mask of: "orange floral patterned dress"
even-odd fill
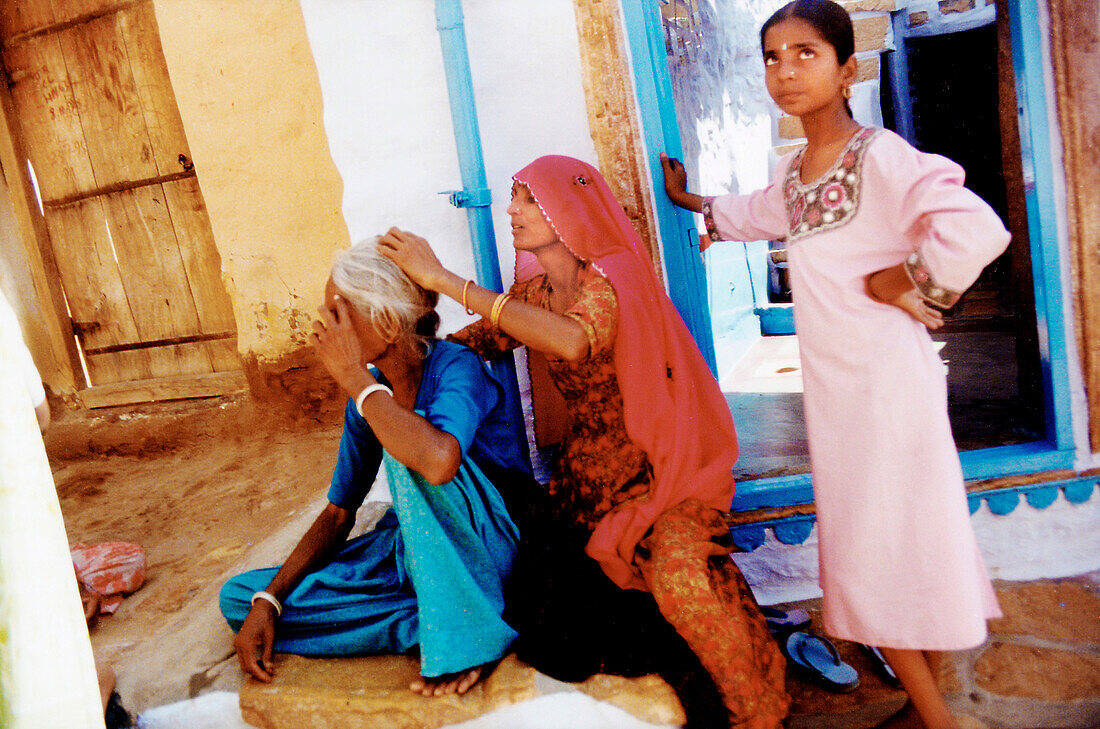
[[[580,324],[588,336],[590,348],[588,357],[578,362],[547,358],[550,376],[565,400],[571,421],[548,484],[549,494],[572,523],[591,531],[608,512],[629,500],[643,498],[648,494],[652,476],[652,468],[646,453],[628,437],[623,413],[623,397],[618,384],[614,360],[614,345],[617,326],[618,308],[615,292],[608,280],[588,265],[581,273],[581,289],[576,302],[564,314]],[[486,358],[519,347],[523,344],[481,319],[450,338],[466,345]],[[542,275],[514,285],[510,291],[515,299],[545,309],[550,309],[551,286],[547,277]]]

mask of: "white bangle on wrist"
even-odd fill
[[[279,600],[272,594],[266,591],[258,591],[251,597],[251,603],[254,605],[257,600],[261,599],[270,603],[275,609],[277,617],[281,617],[282,611],[282,606]]]
[[[362,410],[362,406],[364,401],[367,397],[375,392],[386,392],[391,398],[393,395],[393,391],[385,385],[379,383],[375,383],[363,389],[358,395],[355,400],[356,408],[361,417],[365,417]]]

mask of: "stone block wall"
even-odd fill
[[[905,22],[910,35],[930,35],[968,29],[990,23],[995,13],[995,0],[918,0],[914,2],[902,3],[906,18]]]

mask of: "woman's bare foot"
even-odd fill
[[[478,666],[467,670],[431,678],[419,677],[410,684],[410,690],[426,697],[435,697],[451,694],[462,695],[475,685],[482,675],[484,666]]]

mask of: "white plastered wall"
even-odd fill
[[[443,192],[462,188],[434,0],[408,0],[404,2],[341,0],[303,0],[302,9],[322,91],[325,129],[333,159],[343,182],[343,212],[352,242],[362,240],[395,226],[427,237],[444,264],[464,277],[475,277],[473,249],[465,210],[452,207]],[[507,208],[513,174],[534,159],[545,154],[566,154],[596,164],[596,154],[588,127],[575,16],[571,0],[463,0],[462,7],[485,168],[492,199],[491,209],[503,285],[512,284],[514,259]],[[452,332],[472,321],[455,301],[441,298],[441,334]],[[372,501],[389,499],[383,484],[370,493]],[[521,367],[520,391],[528,387]]]
[[[303,0],[302,7],[322,89],[325,128],[333,157],[344,184],[343,211],[353,242],[398,226],[429,239],[445,265],[467,277],[475,273],[466,211],[452,207],[441,192],[462,188],[433,1]],[[567,154],[595,164],[596,154],[588,129],[574,11],[571,0],[464,0],[462,6],[503,283],[510,285],[514,259],[507,213],[512,173],[543,154]],[[442,332],[451,332],[471,321],[454,301],[441,301]]]

